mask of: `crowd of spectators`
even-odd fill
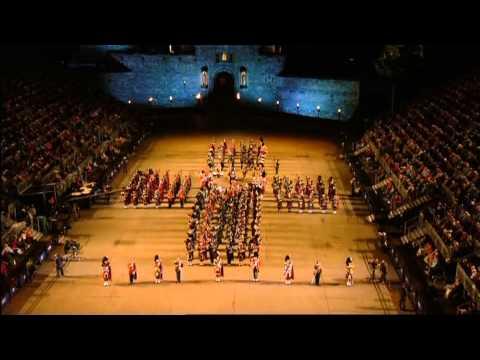
[[[24,264],[31,261],[29,254],[39,236],[38,230],[52,229],[52,226],[42,228],[38,226],[37,217],[55,216],[61,207],[69,205],[63,201],[69,193],[75,192],[86,183],[95,182],[100,189],[107,186],[120,166],[126,165],[128,155],[144,137],[148,130],[142,113],[103,95],[77,78],[38,78],[18,80],[3,79],[0,83],[2,89],[5,115],[2,121],[0,146],[2,163],[0,186],[2,197],[2,222],[1,265],[2,285],[17,269],[20,263],[21,267],[33,268]],[[47,192],[48,204],[38,210],[33,206],[22,206],[22,193],[32,187],[39,189],[48,184],[55,184],[55,195]]]
[[[379,190],[391,208],[426,195],[432,200],[424,206],[424,211],[433,227],[448,249],[450,256],[444,260],[432,241],[428,240],[419,245],[417,255],[424,256],[428,272],[444,261],[455,264],[460,264],[478,289],[480,267],[480,130],[480,74],[478,70],[461,79],[454,81],[411,104],[400,112],[391,117],[377,121],[373,127],[367,131],[359,142],[358,148],[367,147],[359,156],[366,172],[379,181],[386,180]],[[399,180],[399,186],[393,186],[388,173],[394,174]],[[371,142],[378,151],[377,158],[371,147]],[[382,160],[388,169],[384,169],[379,165]]]
[[[132,136],[131,132],[136,130],[134,126],[125,126],[127,118],[124,114],[124,106],[103,97],[94,92],[78,90],[75,82],[51,80],[38,81],[4,81],[6,98],[4,99],[6,114],[1,131],[1,143],[2,167],[1,188],[3,192],[15,193],[14,189],[23,188],[30,184],[36,185],[61,182],[70,174],[78,170],[79,166],[88,159],[102,160],[107,163],[112,155],[119,152],[121,145]],[[89,163],[89,175],[93,172],[94,160]]]

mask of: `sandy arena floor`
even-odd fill
[[[109,205],[95,205],[91,210],[83,210],[79,221],[74,224],[68,235],[82,243],[81,261],[66,264],[64,278],[56,278],[53,260],[43,264],[33,282],[21,290],[4,310],[5,314],[397,314],[397,295],[391,287],[369,284],[365,258],[380,254],[375,252],[376,228],[363,221],[367,213],[362,200],[350,198],[349,169],[339,157],[339,148],[329,140],[289,135],[263,135],[269,150],[266,166],[269,184],[264,200],[264,216],[262,220],[262,232],[264,236],[261,252],[260,283],[251,283],[249,266],[226,266],[224,283],[215,283],[213,266],[186,266],[183,284],[174,283],[173,263],[178,255],[186,260],[185,243],[188,217],[191,212],[191,202],[182,210],[177,203],[174,209],[124,209],[118,198]],[[193,175],[193,188],[190,195],[195,195],[199,185],[198,173],[206,164],[208,146],[214,136],[202,134],[154,136],[145,142],[130,161],[129,176],[120,175],[113,187],[123,186],[137,168],[146,169],[150,167],[175,173],[180,170]],[[278,215],[271,188],[274,158],[279,158],[281,175],[335,177],[341,201],[337,215],[317,213],[311,214],[287,213],[285,209]],[[281,279],[283,260],[287,253],[293,258],[296,279],[293,285],[285,286]],[[104,289],[101,277],[100,258],[107,254],[112,262],[113,286]],[[153,284],[153,256],[158,253],[166,266],[165,281],[158,285]],[[350,288],[345,287],[344,272],[345,258],[349,255],[353,256],[355,268],[355,285]],[[314,261],[317,257],[323,265],[322,285],[318,287],[310,285]],[[134,287],[128,284],[127,264],[132,257],[136,260],[139,278]],[[218,143],[225,137],[239,141],[258,138],[258,134],[229,133],[214,135]],[[392,283],[397,280],[391,265],[389,273]]]

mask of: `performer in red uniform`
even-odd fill
[[[170,189],[167,195],[168,203],[168,207],[171,208],[174,202],[174,196],[175,198],[174,194],[173,189],[174,188]]]
[[[133,259],[132,260],[128,265],[129,279],[131,285],[137,280],[137,276],[136,265]]]
[[[108,257],[104,256],[102,260],[102,268],[103,274],[104,286],[109,286],[111,285],[112,277],[112,273],[110,263]]]
[[[180,203],[181,208],[183,208],[184,207],[185,197],[186,199],[185,192],[183,185],[180,188],[178,195],[178,196]]]

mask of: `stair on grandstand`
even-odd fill
[[[431,199],[429,196],[422,196],[401,206],[397,209],[393,211],[390,211],[388,215],[388,219],[392,219],[403,214],[408,211],[418,207],[423,204],[427,202]]]
[[[423,228],[425,227],[418,227],[413,230],[414,231],[410,231],[405,235],[401,236],[400,241],[401,239],[402,244],[406,244],[415,243],[421,240],[426,237],[427,234],[425,229]]]
[[[365,152],[369,149],[369,146],[367,145],[363,147],[359,149],[358,149],[354,152],[354,156],[357,156]]]
[[[387,185],[387,184],[391,178],[392,177],[388,177],[382,181],[379,182],[372,186],[372,188],[373,190],[377,190]]]

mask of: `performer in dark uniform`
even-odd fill
[[[260,264],[258,256],[254,256],[251,260],[252,277],[252,281],[256,282],[259,281],[259,278]]]
[[[387,284],[387,265],[385,262],[385,260],[382,260],[380,264],[380,273],[381,273],[379,281],[384,283]]]
[[[189,266],[192,266],[193,261],[194,257],[194,247],[191,241],[187,241],[187,245],[188,261]]]
[[[230,266],[233,261],[234,255],[234,250],[232,244],[230,243],[227,247],[226,251],[227,257],[227,262]]]
[[[242,264],[245,259],[246,253],[245,244],[244,242],[240,242],[238,252],[239,262]]]
[[[177,283],[180,283],[181,281],[183,269],[183,262],[179,259],[181,258],[177,258],[176,262],[174,263],[175,267],[176,277]]]
[[[322,270],[320,263],[317,259],[314,265],[313,274],[312,285],[314,282],[317,287],[320,283],[320,281]]]

